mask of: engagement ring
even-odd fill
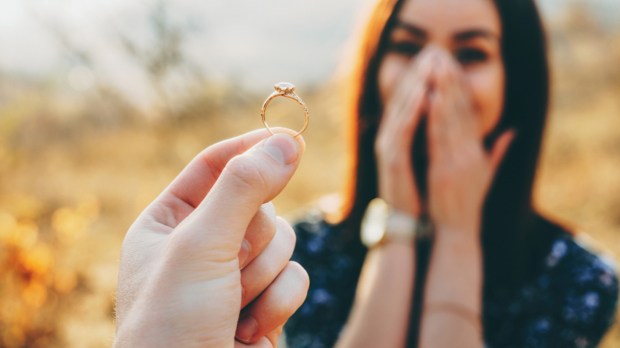
[[[272,134],[274,134],[272,130],[268,124],[266,120],[266,110],[270,102],[274,99],[278,97],[284,97],[295,101],[303,107],[304,111],[304,122],[303,127],[293,136],[295,137],[299,136],[305,131],[308,126],[309,122],[309,112],[308,108],[301,98],[295,93],[295,87],[293,84],[286,82],[279,82],[274,87],[275,91],[266,99],[262,107],[261,112],[261,116],[262,122],[266,129]]]

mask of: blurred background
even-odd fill
[[[309,147],[296,177],[276,203],[281,214],[302,210],[326,195],[341,190],[346,159],[343,133],[345,106],[340,90],[355,38],[371,0],[298,0],[294,1],[100,0],[1,0],[0,11],[0,347],[108,347],[114,338],[114,294],[121,241],[130,224],[196,153],[213,142],[260,127],[260,106],[277,81],[293,81],[312,112],[311,126],[304,136]],[[553,73],[553,104],[536,196],[540,210],[582,230],[597,249],[614,259],[620,255],[620,6],[617,0],[539,0],[549,31]],[[301,111],[294,104],[276,101],[270,111],[270,123],[298,128],[302,122]],[[616,325],[606,338],[603,347],[620,347],[620,330]]]

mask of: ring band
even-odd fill
[[[274,87],[275,91],[267,98],[263,104],[261,111],[261,119],[263,124],[268,131],[273,135],[274,133],[268,124],[266,120],[266,110],[272,100],[278,97],[284,97],[295,101],[299,104],[304,108],[304,124],[302,128],[293,136],[296,137],[300,135],[307,129],[309,122],[309,112],[308,108],[301,98],[295,93],[295,87],[293,84],[286,82],[279,82]]]

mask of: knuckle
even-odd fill
[[[374,148],[375,148],[375,154],[380,155],[384,154],[389,147],[386,137],[382,135],[379,135],[376,140]]]
[[[303,303],[307,295],[310,282],[308,274],[302,266],[295,262],[290,261],[280,276],[282,276],[287,279],[285,281],[287,285],[285,294],[283,293],[279,296],[277,296],[279,300],[279,306],[278,310],[281,316],[289,316],[295,312]],[[284,291],[284,288],[280,288],[278,292]]]
[[[310,279],[309,275],[305,269],[298,262],[294,261],[290,261],[287,266],[287,268],[298,280],[298,284],[302,285],[302,289],[305,295],[309,288],[310,284]]]
[[[267,184],[266,178],[261,169],[262,169],[258,163],[247,156],[237,156],[229,161],[224,170],[226,172],[231,176],[240,184],[249,188],[257,186],[261,187]]]
[[[391,155],[393,156],[386,156],[388,157],[384,159],[385,166],[390,172],[394,172],[398,170],[398,162],[395,158],[395,156]]]
[[[277,222],[278,230],[280,231],[283,241],[284,245],[285,245],[288,251],[292,252],[295,246],[297,237],[295,232],[293,228],[286,221],[279,216]]]
[[[249,225],[248,230],[254,233],[256,233],[263,238],[270,238],[274,235],[276,227],[275,212],[274,210],[273,215],[270,210],[263,207],[256,213]]]

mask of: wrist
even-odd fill
[[[440,221],[435,221],[434,224],[435,232],[438,238],[453,240],[464,242],[471,241],[478,241],[480,237],[481,227],[480,219],[475,218],[469,221],[465,221],[460,223],[453,223],[447,224]]]
[[[364,245],[371,248],[389,243],[393,245],[400,244],[413,247],[415,240],[419,236],[420,226],[420,222],[418,218],[413,215],[394,208],[381,198],[374,198],[368,205],[361,226],[361,239]]]
[[[421,214],[421,210],[420,203],[418,199],[419,195],[415,187],[411,184],[414,179],[408,176],[404,178],[396,178],[386,176],[386,178],[380,178],[378,197],[382,198],[393,210],[399,211],[412,216],[415,218],[419,218]]]
[[[442,249],[448,249],[454,252],[457,252],[461,250],[466,251],[479,251],[481,247],[480,236],[479,229],[473,228],[455,228],[437,227],[435,231],[434,244],[435,248]]]

